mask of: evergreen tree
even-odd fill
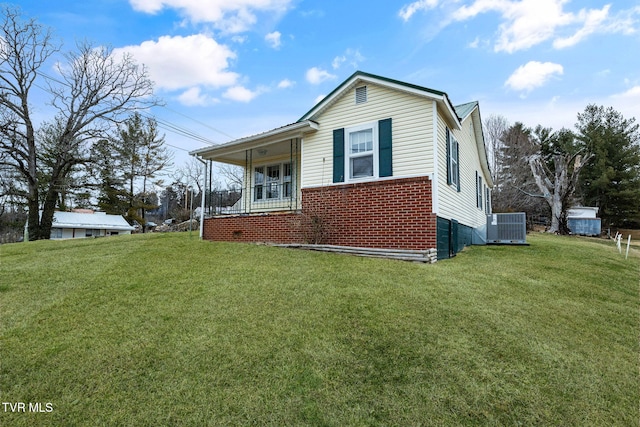
[[[113,142],[120,164],[123,179],[126,184],[125,190],[128,202],[128,208],[125,217],[132,224],[135,220],[144,226],[146,222],[145,215],[146,210],[157,208],[159,206],[151,204],[148,195],[150,185],[160,185],[161,181],[154,181],[162,170],[169,166],[172,158],[164,146],[164,137],[159,135],[156,121],[150,118],[144,119],[140,114],[136,113],[129,118],[119,130],[118,135]],[[136,184],[142,184],[141,191],[135,192]]]
[[[640,227],[640,134],[634,118],[626,119],[611,107],[588,105],[583,113],[579,114],[576,126],[578,137],[590,152],[594,153],[594,158],[584,169],[581,175],[579,190],[585,205],[600,207],[599,214],[605,226],[630,227]]]
[[[119,171],[120,165],[115,150],[110,141],[106,139],[102,139],[94,144],[92,148],[93,174],[97,180],[96,186],[98,191],[97,202],[99,209],[109,214],[120,215],[126,215],[128,208],[128,204],[127,193],[124,188],[123,184],[122,175]]]

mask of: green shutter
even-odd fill
[[[333,132],[333,183],[344,182],[345,151],[344,134],[344,128],[339,129],[335,129]]]
[[[459,159],[459,150],[460,150],[458,141],[457,140],[455,141],[456,147],[456,162],[457,166],[456,171],[457,175],[456,178],[457,184],[457,190],[459,193],[461,189],[460,184],[460,171],[461,167]]]
[[[446,155],[447,177],[447,184],[450,185],[452,184],[451,158],[450,139],[450,132],[448,128],[446,128],[446,137],[445,141],[446,149]]]
[[[379,126],[379,177],[387,177],[392,176],[392,121],[390,117],[389,119],[380,120],[378,124]]]

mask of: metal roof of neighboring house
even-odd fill
[[[567,210],[567,218],[596,218],[599,211],[599,207],[589,207],[575,206]]]
[[[92,213],[66,212],[61,212],[55,211],[52,227],[57,228],[72,228],[95,229],[118,230],[134,230],[133,226],[129,225],[127,221],[120,215],[112,215],[100,212]]]

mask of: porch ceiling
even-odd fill
[[[199,157],[204,160],[212,160],[218,162],[240,165],[244,165],[246,158],[246,151],[253,149],[253,159],[272,157],[289,154],[290,152],[290,140],[297,138],[301,138],[305,134],[315,132],[318,128],[318,124],[311,120],[305,120],[255,135],[239,139],[220,145],[204,148],[190,152],[191,155]]]

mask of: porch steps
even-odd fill
[[[421,250],[411,250],[355,247],[317,244],[276,244],[273,246],[280,247],[310,250],[334,253],[346,254],[365,257],[369,257],[393,259],[405,261],[428,263],[435,263],[437,260],[437,249]]]

